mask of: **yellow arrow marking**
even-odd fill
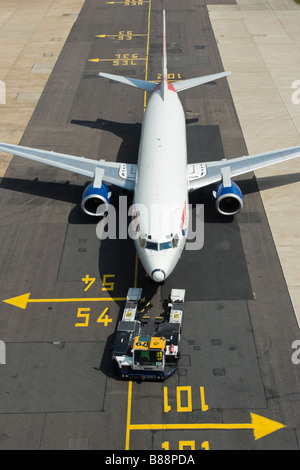
[[[111,301],[125,301],[127,297],[118,297],[110,298],[112,297],[90,298],[72,298],[50,299],[30,299],[30,293],[28,293],[23,295],[8,299],[2,301],[14,306],[22,309],[26,309],[28,303],[49,303],[80,302],[90,302]]]
[[[101,58],[90,59],[87,61],[97,62],[110,61],[114,62],[116,61],[120,62],[129,61],[134,61],[138,60],[140,61],[144,61],[148,60],[145,58],[127,57],[123,58],[121,56],[120,58],[108,59],[99,59]]]
[[[193,424],[189,423],[183,424],[129,424],[129,430],[185,430],[218,429],[223,430],[246,429],[252,429],[254,436],[255,440],[259,439],[286,426],[280,423],[250,412],[251,419],[251,423],[226,424],[222,423],[197,423]]]
[[[104,59],[96,58],[94,59],[89,59],[88,61],[96,62],[103,61],[112,61],[116,59]]]

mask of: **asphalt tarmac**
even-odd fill
[[[1,296],[3,300],[30,292],[30,301],[24,309],[1,302],[1,338],[6,343],[6,365],[0,365],[0,449],[97,449],[102,450],[299,449],[300,402],[300,369],[291,359],[298,326],[255,179],[251,173],[237,181],[245,195],[243,211],[236,217],[224,218],[215,213],[211,186],[190,196],[194,215],[198,204],[204,205],[204,245],[199,249],[185,250],[177,267],[163,285],[157,287],[148,282],[141,264],[136,268],[134,244],[130,239],[100,241],[96,235],[96,223],[80,211],[81,197],[86,181],[83,177],[14,157],[1,183],[0,192],[1,231],[0,236]],[[180,79],[220,72],[223,68],[204,0],[164,0],[111,2],[86,0],[62,51],[20,143],[24,145],[98,159],[136,163],[144,104],[144,93],[98,77],[99,71],[143,78],[148,63],[148,81],[159,78],[161,63],[162,9],[166,9],[168,65],[169,79]],[[118,380],[113,373],[110,352],[114,332],[125,301],[110,299],[123,297],[134,284],[144,288],[145,296],[161,310],[172,288],[186,288],[186,299],[180,363],[177,373],[164,383],[134,383]],[[226,79],[180,93],[180,98],[186,113],[189,162],[237,157],[248,153]],[[285,425],[258,438],[253,430],[250,412]],[[117,207],[121,191],[113,189],[113,202]],[[234,0],[215,0],[208,3],[234,4]],[[88,300],[96,297],[109,299],[99,302]],[[107,322],[102,315],[107,307]]]

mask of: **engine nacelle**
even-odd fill
[[[241,191],[238,185],[230,180],[230,185],[226,186],[222,183],[218,185],[217,190],[215,195],[216,199],[216,209],[220,214],[227,215],[234,215],[238,213],[243,207],[243,196]]]
[[[81,206],[83,212],[91,216],[95,216],[99,217],[104,215],[108,211],[110,202],[111,194],[106,185],[102,181],[101,187],[95,187],[93,183],[90,183],[85,190],[83,194]],[[100,208],[101,204],[103,206]]]

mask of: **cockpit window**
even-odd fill
[[[168,242],[161,243],[159,244],[159,248],[160,250],[164,250],[167,249],[172,248],[172,241],[166,241]]]
[[[166,237],[166,238],[170,238],[170,240],[160,243],[156,243],[151,241],[150,242],[151,236],[148,235],[148,240],[140,236],[140,246],[150,250],[159,251],[161,251],[172,248],[177,248],[179,239],[177,233],[174,237],[172,233],[171,235]]]
[[[176,241],[174,244],[174,239],[172,240],[161,243],[159,243],[151,242],[147,240],[144,246],[148,249],[151,250],[160,251],[172,248],[177,246],[177,245]],[[143,246],[142,243],[141,246]]]
[[[145,248],[153,250],[158,251],[159,249],[158,243],[150,242],[151,241],[146,241]]]

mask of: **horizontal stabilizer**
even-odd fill
[[[173,82],[172,84],[175,90],[178,92],[203,84],[222,78],[232,73],[229,70],[228,72],[224,72],[195,78],[176,82]]]
[[[99,76],[127,85],[138,88],[139,89],[150,92],[153,92],[158,83],[151,82],[138,79],[111,74],[99,72]]]

